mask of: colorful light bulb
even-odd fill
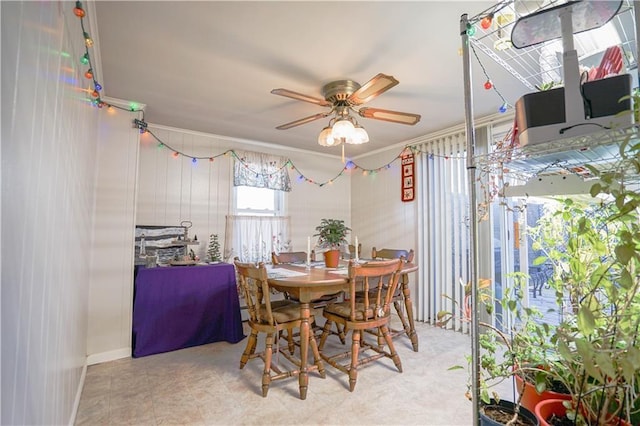
[[[89,55],[90,54],[86,53],[81,57],[80,62],[85,65],[89,63]]]
[[[480,25],[484,30],[486,30],[491,27],[493,18],[493,14],[490,14],[486,16],[481,20]]]
[[[94,43],[93,41],[87,32],[84,32],[85,43],[87,47],[92,47]]]
[[[73,10],[74,13],[77,17],[82,18],[85,16],[85,12],[83,9],[80,1],[76,1],[76,5],[74,9]]]
[[[90,69],[86,71],[85,74],[84,74],[87,79],[93,79],[93,76],[92,69]]]
[[[499,111],[501,113],[505,113],[507,110],[507,103],[504,103],[500,106]]]
[[[490,90],[493,86],[492,82],[489,80],[488,80],[484,83],[484,87],[486,90]]]
[[[475,26],[471,25],[472,24],[467,24],[467,31],[466,31],[468,36],[471,37],[475,34],[476,30]]]

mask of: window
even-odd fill
[[[245,186],[235,186],[235,211],[237,215],[270,216],[275,216],[284,215],[284,192],[282,191],[265,188],[260,188]]]

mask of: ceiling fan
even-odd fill
[[[336,129],[343,123],[348,123],[353,128],[364,130],[350,114],[350,110],[362,117],[403,124],[414,125],[419,122],[421,116],[417,114],[360,106],[385,92],[399,83],[394,77],[380,73],[363,85],[351,80],[341,80],[330,82],[322,87],[322,94],[324,99],[302,94],[284,88],[274,89],[270,93],[312,103],[329,108],[329,110],[277,126],[276,129],[285,130],[336,114],[327,127],[321,132],[318,142],[326,146],[336,145],[343,141],[349,143],[363,143],[368,141],[368,134],[366,140],[336,135]],[[333,127],[333,137],[323,139],[323,133],[329,136]]]

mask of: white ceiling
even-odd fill
[[[97,79],[104,87],[103,96],[146,104],[145,120],[150,123],[340,155],[339,148],[320,147],[316,138],[329,117],[287,130],[275,130],[276,126],[324,111],[320,106],[271,94],[273,88],[283,88],[321,98],[321,87],[329,81],[351,79],[363,84],[378,73],[390,74],[401,82],[365,106],[422,114],[422,120],[414,126],[358,118],[372,140],[363,146],[347,146],[347,156],[353,156],[397,144],[464,122],[464,99],[462,59],[458,52],[460,46],[459,21],[463,13],[473,16],[492,6],[493,2],[475,1],[280,2],[212,1],[98,1],[94,3],[97,19],[97,44],[99,48],[102,74]],[[503,100],[494,92],[482,88],[486,78],[472,55],[475,117],[496,113]],[[480,59],[494,83],[509,103],[514,104],[518,97],[530,90],[479,52]]]

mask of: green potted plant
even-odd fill
[[[496,304],[501,305],[502,315],[497,318],[495,323],[479,321],[481,332],[478,338],[480,349],[479,360],[480,397],[482,407],[480,415],[481,424],[494,425],[538,425],[532,408],[525,405],[533,393],[544,391],[547,387],[547,380],[550,376],[549,370],[553,363],[550,359],[555,359],[549,340],[553,328],[539,321],[542,315],[538,310],[522,307],[522,290],[526,282],[526,273],[514,273],[507,276],[514,284],[505,290],[503,297],[496,299],[491,292],[490,280],[480,279],[478,287],[478,300],[484,307],[488,315],[492,315]],[[496,390],[503,381],[518,378],[520,383],[531,382],[533,386],[521,387],[515,401],[508,401],[501,397]],[[472,314],[469,299],[465,296],[465,305],[460,310],[463,320],[469,321]],[[452,312],[443,311],[438,313],[438,324],[443,325],[454,317]],[[467,386],[467,397],[470,397],[473,378],[471,374]],[[471,373],[472,356],[467,356],[468,369]],[[470,284],[464,285],[466,296],[470,291]],[[455,366],[450,369],[465,368],[462,366]]]
[[[557,375],[570,390],[572,401],[564,404],[567,418],[580,425],[638,424],[640,369],[640,281],[638,274],[640,263],[640,217],[636,208],[640,203],[640,194],[601,175],[602,183],[594,185],[593,194],[602,192],[612,195],[614,201],[606,202],[594,207],[581,205],[570,199],[564,201],[563,207],[555,216],[562,219],[565,231],[563,248],[551,245],[547,246],[547,259],[554,263],[554,278],[552,283],[559,303],[566,304],[565,314],[551,339],[559,356],[562,374]]]
[[[620,147],[620,162],[606,173],[588,165],[591,171],[599,180],[591,187],[591,195],[600,197],[598,202],[587,205],[571,199],[564,200],[561,208],[549,218],[545,229],[555,228],[554,233],[538,232],[536,243],[547,255],[540,261],[551,261],[554,266],[554,277],[552,281],[558,303],[566,306],[563,319],[551,338],[559,358],[558,379],[563,380],[571,392],[572,401],[563,403],[567,419],[576,425],[640,425],[640,274],[640,194],[636,179],[628,180],[628,171],[636,175],[640,172],[640,146],[627,139]]]
[[[340,251],[343,246],[348,245],[346,237],[351,229],[345,225],[344,220],[330,219],[322,219],[320,225],[316,227],[316,234],[313,235],[318,237],[317,244],[318,248],[328,249],[324,253],[326,267],[335,268],[339,265]]]

